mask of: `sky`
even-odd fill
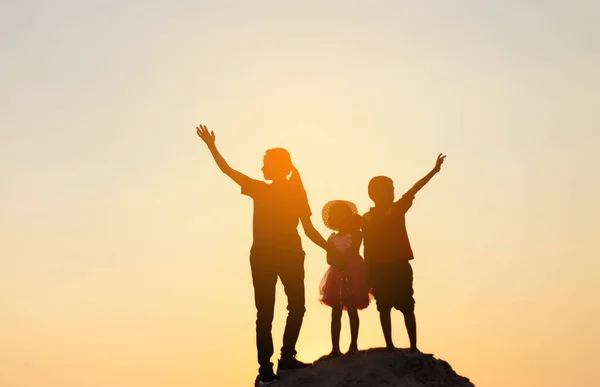
[[[304,180],[317,229],[328,237],[319,212],[328,199],[352,200],[362,213],[370,208],[366,184],[375,174],[392,176],[399,194],[431,170],[440,151],[448,155],[442,170],[418,195],[406,219],[414,251],[415,293],[420,349],[445,360],[479,386],[592,386],[600,342],[600,238],[600,172],[596,148],[600,139],[600,31],[597,25],[600,4],[594,1],[408,1],[138,1],[30,1],[0,2],[0,236],[0,385],[4,387],[151,387],[217,385],[242,386],[253,382],[257,369],[254,332],[255,313],[249,263],[252,203],[216,166],[194,129],[200,122],[215,131],[218,146],[232,167],[258,179],[265,149],[287,147]],[[330,351],[329,309],[318,302],[318,285],[327,267],[324,253],[304,236],[307,310],[298,346],[299,359],[311,361]],[[385,345],[374,305],[361,312],[360,348]],[[275,347],[280,348],[286,310],[283,289],[279,283],[274,324]],[[393,313],[395,344],[409,346],[400,312]],[[349,345],[347,319],[343,320],[342,347]]]

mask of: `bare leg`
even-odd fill
[[[357,309],[354,307],[349,307],[348,312],[350,324],[351,334],[351,342],[349,352],[354,352],[358,351],[358,347],[357,343],[360,323]]]
[[[416,319],[414,311],[409,312],[404,312],[404,318],[406,327],[409,338],[410,344],[410,352],[419,352],[417,346],[417,342]]]
[[[340,338],[341,326],[341,321],[343,309],[340,307],[333,307],[332,310],[331,331],[332,347],[332,351],[330,356],[340,356],[341,354],[339,343]]]
[[[386,347],[390,350],[395,349],[392,339],[391,315],[391,307],[389,308],[385,308],[385,310],[380,311],[380,320],[384,336],[386,343]]]

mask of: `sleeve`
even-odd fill
[[[241,194],[254,198],[268,185],[265,182],[247,177],[245,177],[240,183],[241,190]]]
[[[403,214],[405,214],[412,206],[415,197],[414,194],[408,193],[407,193],[395,203],[395,207]]]

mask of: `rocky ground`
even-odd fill
[[[376,387],[380,386],[423,387],[471,387],[475,386],[468,379],[457,374],[448,363],[429,354],[412,354],[404,350],[400,350],[391,353],[382,349],[371,349],[329,360],[322,357],[310,368],[281,375],[281,380],[274,384],[273,387],[339,387],[362,386]]]

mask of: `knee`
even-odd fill
[[[269,311],[259,310],[257,312],[257,325],[262,325],[269,324],[269,325],[272,323],[274,315],[273,311]]]
[[[305,303],[291,303],[288,307],[289,315],[300,316],[304,316],[306,310],[304,304]]]

